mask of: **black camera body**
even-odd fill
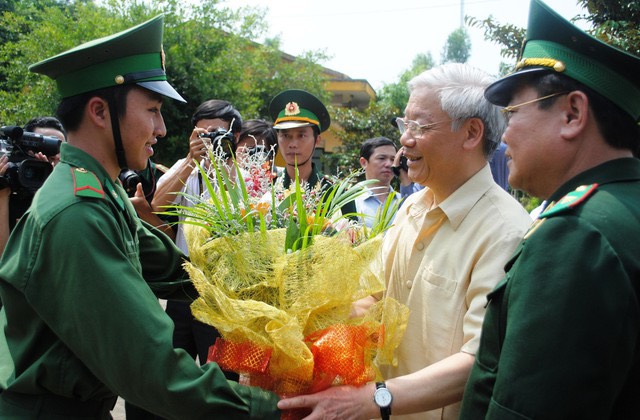
[[[14,193],[32,195],[40,188],[53,169],[51,163],[42,161],[33,157],[29,152],[34,154],[39,152],[49,157],[59,153],[61,140],[55,137],[29,132],[24,132],[22,128],[17,126],[2,126],[0,130],[0,146],[9,159],[9,166],[4,175],[4,180]]]
[[[235,154],[235,138],[231,131],[228,131],[222,128],[217,128],[216,130],[209,132],[200,134],[199,137],[202,138],[207,138],[211,140],[212,151],[213,150],[215,154],[216,152],[221,153],[224,159],[228,159]]]
[[[120,172],[119,177],[120,182],[121,182],[123,187],[129,196],[132,197],[136,190],[137,184],[141,182],[142,178],[136,171],[129,169],[125,169]]]

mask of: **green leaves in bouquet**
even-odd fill
[[[353,184],[357,173],[352,174],[338,181],[323,191],[320,199],[310,215],[304,205],[304,191],[302,187],[296,169],[295,185],[293,193],[280,203],[279,210],[284,213],[288,207],[290,215],[292,208],[296,209],[297,217],[290,217],[287,224],[285,247],[285,252],[294,252],[301,249],[305,249],[313,243],[313,236],[321,234],[330,235],[337,231],[331,227],[341,220],[346,220],[353,216],[362,216],[357,213],[348,213],[335,217],[340,210],[347,204],[366,193],[365,187],[376,182],[376,180],[367,180]],[[390,225],[398,205],[392,201],[393,194],[390,198],[386,201],[380,216],[376,218],[372,229],[367,231],[365,226],[365,237],[370,238],[386,230]]]
[[[214,184],[204,166],[199,163],[195,162],[210,199],[205,199],[196,195],[180,192],[176,194],[184,196],[195,205],[191,206],[184,206],[178,205],[164,206],[170,210],[158,213],[173,216],[180,216],[184,218],[180,223],[193,225],[204,228],[211,233],[211,239],[224,236],[235,235],[245,232],[256,232],[256,222],[258,222],[258,229],[262,232],[278,226],[271,226],[264,214],[253,207],[243,176],[237,176],[237,180],[234,182],[216,159],[212,159],[210,167],[215,173]],[[277,222],[277,217],[275,213],[275,207],[273,203],[270,207],[272,212],[271,220]],[[236,173],[241,174],[238,165],[234,158],[233,162]],[[272,203],[276,202],[272,192]]]

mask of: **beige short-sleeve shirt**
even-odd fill
[[[410,196],[397,213],[394,226],[387,232],[383,246],[384,273],[387,284],[387,295],[410,307],[409,323],[398,352],[398,367],[383,370],[386,379],[412,373],[461,351],[474,355],[478,347],[487,295],[504,275],[504,266],[531,223],[531,219],[522,205],[494,182],[488,164],[450,196],[432,209],[433,192],[426,188]],[[442,409],[413,416],[399,416],[399,418],[458,418],[459,403]]]

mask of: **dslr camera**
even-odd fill
[[[9,166],[0,182],[0,186],[4,185],[10,187],[12,192],[22,195],[33,195],[38,188],[40,188],[53,169],[51,163],[35,159],[32,155],[39,152],[48,157],[58,154],[60,150],[61,139],[30,132],[24,132],[20,126],[2,126],[0,130],[0,152],[9,156]]]
[[[141,182],[142,178],[136,171],[129,169],[125,169],[120,172],[119,176],[119,180],[121,181],[123,187],[127,193],[129,197],[132,197],[135,193],[137,186],[137,184]]]
[[[199,137],[204,139],[205,138],[210,139],[212,150],[216,153],[220,153],[224,159],[228,159],[235,154],[235,138],[231,131],[228,131],[222,128],[217,128],[216,130],[209,132],[200,134]]]

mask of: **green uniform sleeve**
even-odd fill
[[[139,240],[140,258],[143,276],[151,289],[158,298],[174,300],[193,301],[197,296],[197,292],[184,268],[183,263],[187,258],[167,235],[140,219],[140,224],[137,230],[137,235]]]
[[[275,395],[256,389],[229,383],[214,363],[200,369],[185,351],[172,349],[173,325],[142,276],[143,266],[146,276],[163,281],[162,265],[172,267],[174,257],[162,251],[160,242],[144,233],[140,237],[140,251],[137,242],[128,240],[108,207],[97,202],[85,202],[68,207],[44,226],[30,228],[41,233],[26,241],[24,250],[33,254],[24,278],[24,295],[39,317],[54,334],[41,336],[52,342],[41,344],[58,353],[51,367],[60,370],[49,377],[41,374],[37,379],[39,386],[56,390],[56,394],[95,399],[104,387],[136,405],[168,418],[279,418]],[[32,218],[27,223],[38,223]],[[168,271],[165,277],[175,274]]]
[[[638,309],[633,284],[606,238],[585,221],[575,217],[549,218],[527,241],[508,274],[506,284],[496,293],[503,294],[501,307],[489,309],[487,318],[496,322],[484,338],[488,343],[486,349],[498,350],[501,341],[494,388],[487,417],[495,419],[518,418],[569,418],[594,419],[607,418],[634,361],[634,351],[638,338]],[[492,354],[490,350],[479,363],[490,367]],[[558,246],[551,246],[557,238],[563,239]]]

